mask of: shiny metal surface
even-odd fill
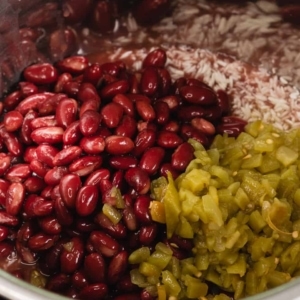
[[[67,300],[68,298],[60,296],[57,294],[51,293],[47,291],[33,286],[23,281],[16,278],[2,270],[0,270],[0,295],[10,300]],[[295,279],[288,283],[268,291],[252,297],[245,298],[245,300],[300,300],[300,277],[299,279]]]

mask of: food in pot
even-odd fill
[[[48,63],[34,64],[24,69],[22,80],[3,102],[3,119],[0,130],[2,144],[1,165],[2,208],[0,221],[4,232],[1,243],[3,258],[2,268],[22,278],[52,291],[73,297],[95,299],[110,297],[122,297],[128,293],[134,293],[135,297],[154,297],[131,282],[128,258],[133,251],[142,246],[154,246],[165,235],[165,226],[152,221],[149,210],[151,180],[171,172],[175,178],[193,158],[193,148],[186,142],[191,138],[208,147],[215,134],[228,132],[235,135],[242,131],[246,123],[237,117],[227,118],[230,113],[229,96],[223,90],[214,90],[202,81],[192,78],[173,80],[166,66],[167,56],[163,49],[154,49],[145,57],[140,71],[130,71],[122,61],[90,63],[86,57],[80,56],[69,57],[52,65]],[[183,109],[185,118],[177,118]]]

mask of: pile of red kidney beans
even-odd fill
[[[31,65],[24,70],[21,80],[1,103],[0,150],[0,257],[2,262],[10,258],[13,252],[26,265],[31,264],[47,277],[46,289],[71,297],[81,299],[143,299],[154,299],[151,295],[133,285],[130,280],[130,267],[126,261],[132,251],[142,246],[154,247],[159,240],[165,242],[179,259],[189,256],[193,242],[175,236],[166,241],[164,225],[153,222],[149,212],[151,180],[171,172],[175,178],[182,172],[193,158],[193,147],[187,142],[190,137],[208,147],[216,133],[227,133],[234,136],[243,130],[246,122],[230,115],[230,101],[225,91],[216,91],[201,81],[191,78],[172,79],[166,65],[166,52],[159,48],[147,54],[140,71],[133,73],[120,61],[90,64],[84,56],[73,56],[60,61],[53,65],[46,63]],[[119,223],[114,223],[101,211],[105,203],[121,216]],[[21,264],[11,272],[17,277],[29,280]]]

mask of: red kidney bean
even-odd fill
[[[84,256],[84,245],[83,241],[79,238],[78,237],[74,237],[68,242],[63,245],[63,248],[62,252],[60,256],[61,270],[63,273],[70,274],[76,271],[81,264],[83,260]]]
[[[152,223],[154,224],[144,226],[140,228],[139,235],[139,242],[143,245],[151,245],[155,239],[157,235],[157,225],[156,223]]]
[[[157,71],[156,68],[152,67],[147,67],[142,74],[140,84],[140,88],[143,94],[147,95],[147,96],[151,97],[155,95],[158,93],[160,86],[160,79]]]
[[[5,206],[6,200],[6,195],[8,188],[10,185],[11,184],[7,181],[1,178],[0,179],[0,205]]]
[[[79,158],[76,160],[70,165],[69,166],[69,171],[74,174],[76,174],[79,176],[84,176],[88,175],[100,167],[102,163],[102,157],[98,156],[92,156],[88,155]]]
[[[152,223],[152,219],[151,219],[149,207],[150,207],[151,199],[149,196],[145,195],[141,195],[137,197],[135,202],[133,206],[133,209],[137,220],[143,224],[150,224]]]
[[[191,125],[199,131],[202,132],[207,135],[214,135],[215,133],[215,129],[214,125],[210,122],[202,118],[195,118],[191,120]]]
[[[48,172],[50,168],[45,164],[37,160],[32,160],[29,165],[32,172],[33,172],[38,176],[42,178],[44,177],[47,172]]]
[[[112,237],[118,239],[122,239],[126,237],[127,235],[127,231],[125,225],[120,222],[116,224],[112,223],[112,221],[105,215],[101,212],[96,216],[95,221],[100,227]]]
[[[32,143],[31,134],[32,130],[30,125],[32,120],[36,118],[37,118],[38,115],[37,112],[33,111],[29,111],[25,116],[23,120],[22,126],[20,132],[20,138],[23,143],[27,145],[31,144]]]
[[[186,168],[192,159],[194,159],[194,151],[195,151],[192,145],[187,142],[184,142],[173,152],[171,160],[171,164],[173,168],[177,171],[185,171]]]
[[[150,122],[154,120],[155,120],[156,116],[154,109],[151,105],[151,104],[146,101],[142,100],[137,100],[135,103],[136,109],[140,117],[145,121]]]
[[[137,2],[132,11],[134,17],[138,23],[144,26],[147,26],[152,25],[156,23],[161,19],[166,16],[167,13],[170,7],[170,5],[171,1],[167,0],[161,0],[156,2],[145,0],[144,0]]]
[[[227,134],[227,135],[232,137],[236,137],[244,130],[245,124],[242,124],[238,122],[233,122],[235,123],[224,123],[217,126],[216,129],[217,133],[222,134]]]
[[[59,189],[59,184],[57,184],[51,187],[54,187],[51,190],[50,195],[50,199],[54,201],[58,198],[62,198],[61,197]]]
[[[140,194],[145,194],[149,191],[150,187],[150,179],[147,173],[142,169],[138,167],[134,167],[127,170],[125,174],[125,179],[128,184],[132,187]]]
[[[125,69],[125,65],[123,65],[123,63],[119,61],[116,61],[112,62],[108,62],[101,64],[101,68],[102,68],[104,74],[108,74],[112,76],[118,77],[121,72],[121,71]]]
[[[105,179],[99,182],[99,184],[100,192],[103,194],[108,191],[110,191],[113,187],[112,183],[109,179]]]
[[[44,188],[45,187],[45,183],[43,179],[36,176],[30,176],[23,182],[26,192],[33,193],[41,192]]]
[[[80,291],[79,295],[79,299],[86,299],[93,300],[104,299],[108,293],[108,287],[103,283],[95,283],[97,284],[92,284],[85,287]]]
[[[62,228],[60,224],[57,219],[53,216],[45,216],[47,217],[40,218],[38,222],[40,227],[43,231],[44,232],[49,235],[57,235],[61,233]]]
[[[2,241],[1,243],[0,241],[0,258],[2,259],[6,259],[13,253],[14,249],[14,248],[13,244],[6,241]]]
[[[72,276],[71,278],[72,284],[77,290],[81,290],[82,289],[88,285],[88,281],[85,274],[84,275],[83,271],[76,271]]]
[[[204,105],[213,105],[217,103],[217,97],[213,90],[209,88],[203,87],[196,85],[184,86],[179,89],[179,92],[182,97],[188,102],[193,104]]]
[[[130,168],[136,167],[138,163],[137,159],[134,157],[130,156],[126,155],[128,156],[112,156],[109,160],[109,162],[110,166],[116,169],[126,170]]]
[[[33,119],[30,123],[30,126],[31,130],[34,130],[41,127],[57,126],[58,124],[54,115],[49,115],[51,116],[45,116]]]
[[[183,141],[175,132],[167,131],[161,131],[158,133],[157,140],[158,141],[156,141],[159,146],[164,148],[171,149],[178,147]]]
[[[98,129],[102,119],[102,116],[98,113],[97,112],[92,110],[87,110],[89,111],[85,111],[83,115],[80,118],[79,124],[80,132],[85,136],[90,136],[96,133]]]
[[[8,236],[9,234],[9,229],[5,226],[0,225],[0,242],[4,241]]]
[[[39,89],[38,88],[36,85],[30,82],[19,82],[20,91],[22,92],[22,95],[24,98],[34,94],[38,93]]]
[[[56,166],[60,166],[67,165],[76,159],[80,156],[82,151],[80,147],[76,146],[71,146],[66,148],[65,148],[56,154],[53,159],[53,165]]]
[[[84,186],[79,189],[76,199],[75,204],[77,214],[81,216],[87,216],[93,213],[97,205],[98,201],[98,197],[99,195],[97,186],[89,185],[88,186]]]
[[[12,133],[8,132],[3,128],[1,128],[0,133],[0,137],[2,138],[5,145],[10,154],[14,156],[20,156],[23,152],[23,146],[19,139]]]
[[[93,136],[89,137],[83,137],[80,141],[80,147],[85,153],[89,154],[93,154],[95,155],[100,153],[104,151],[105,147],[105,142],[103,138],[99,136]]]
[[[83,103],[89,100],[93,100],[99,103],[100,106],[101,101],[97,91],[96,87],[90,83],[85,82],[81,84],[77,95],[77,99],[81,102],[83,102]],[[90,69],[88,67],[85,71],[85,72]]]
[[[88,99],[83,102],[80,108],[79,115],[79,117],[83,117],[81,116],[87,111],[93,111],[98,112],[100,107],[100,97],[99,100],[93,99]]]
[[[54,91],[57,93],[62,93],[64,89],[64,85],[68,82],[71,82],[72,80],[72,75],[69,73],[63,73],[59,75],[54,87]]]
[[[83,81],[89,83],[91,83],[93,87],[98,87],[103,77],[103,72],[101,67],[100,64],[96,63],[94,63],[92,64],[84,70],[83,77]],[[82,0],[85,1],[87,0]]]
[[[171,121],[173,120],[170,121],[163,126],[162,129],[163,130],[169,131],[177,133],[179,131],[180,127],[179,123],[175,121]]]
[[[224,116],[223,118],[222,116],[221,123],[228,124],[234,124],[247,125],[247,121],[244,120],[238,117],[234,116]]]
[[[142,66],[143,66],[143,68],[149,67],[153,67],[162,68],[164,67],[166,63],[167,57],[165,50],[158,48],[148,53],[146,57],[144,58]]]
[[[68,172],[68,168],[64,166],[60,166],[56,167],[55,165],[55,167],[49,170],[45,175],[44,180],[46,184],[53,186],[59,184],[64,175],[66,175]]]
[[[36,153],[37,159],[41,162],[46,164],[50,167],[54,167],[55,166],[53,162],[54,158],[59,152],[59,150],[53,146],[45,144],[40,144],[36,149]]]
[[[88,60],[86,57],[82,56],[73,56],[64,59],[58,62],[57,61],[56,67],[62,72],[67,72],[76,75],[83,73],[83,72],[88,66]]]
[[[78,93],[81,85],[81,83],[77,81],[69,81],[71,82],[66,82],[63,87],[63,93],[67,94],[67,96],[73,98],[77,98]]]
[[[112,257],[119,253],[121,247],[117,241],[108,235],[100,231],[93,231],[90,235],[89,239],[96,250],[99,253],[105,256],[106,257]]]
[[[207,146],[208,144],[208,139],[206,135],[202,132],[198,131],[197,129],[192,126],[185,124],[183,124],[180,131],[181,131],[181,135],[185,140],[189,140],[187,139],[191,138],[197,141],[203,145],[203,146]]]
[[[98,253],[92,253],[88,255],[87,255],[84,260],[84,270],[89,282],[94,283],[101,283],[106,282],[106,263],[102,255]]]
[[[111,136],[110,136],[105,139],[106,147],[107,148],[105,148],[108,153],[114,155],[121,155],[126,154],[132,151],[134,147],[134,143],[133,142],[130,138],[121,136],[113,135]]]
[[[20,89],[9,94],[5,97],[3,102],[4,104],[4,108],[7,110],[11,110],[15,108],[19,103],[23,97],[22,92],[21,93]]]
[[[162,125],[166,124],[169,120],[170,116],[170,110],[168,104],[162,101],[158,101],[160,102],[156,102],[154,106],[156,117],[156,122],[161,125]]]
[[[96,229],[97,227],[97,225],[93,222],[94,221],[89,219],[91,218],[76,218],[75,222],[76,230],[80,233],[89,233]]]
[[[4,153],[0,153],[0,175],[3,176],[9,168],[11,164],[12,158],[11,156]]]
[[[113,257],[109,264],[108,269],[107,275],[108,277],[108,281],[110,284],[114,284],[119,281],[120,277],[121,278],[125,271],[128,265],[128,253],[124,250],[120,252],[115,256]]]
[[[28,164],[20,163],[22,164],[16,164],[10,167],[7,171],[5,175],[5,179],[11,182],[21,182],[28,178],[31,174],[31,170]]]
[[[135,156],[139,156],[147,149],[151,147],[155,144],[156,138],[156,133],[154,130],[150,129],[144,129],[138,134],[135,140],[135,147],[133,151],[133,153]]]
[[[46,200],[42,197],[32,194],[28,196],[27,196],[25,201],[24,204],[24,211],[28,217],[42,217],[47,216],[51,214],[53,210],[53,202],[51,201]]]
[[[126,80],[119,80],[109,84],[102,88],[100,95],[103,99],[111,99],[118,94],[125,94],[129,89],[129,82]]]
[[[68,288],[70,284],[70,279],[66,274],[60,273],[52,276],[51,277],[48,281],[46,285],[46,289],[50,291],[58,293],[62,293],[66,291]]]
[[[0,224],[3,225],[11,226],[15,226],[19,223],[18,218],[15,217],[11,215],[4,211],[0,211]]]
[[[110,171],[107,169],[98,169],[90,174],[87,178],[84,183],[84,186],[92,185],[97,186],[101,180],[109,179],[110,175]]]
[[[57,121],[58,126],[61,126],[62,128],[66,128],[75,121],[77,116],[78,106],[77,102],[73,99],[69,98],[64,98],[66,99],[63,99],[58,103],[55,116]]]
[[[221,109],[222,113],[222,115],[228,115],[230,112],[230,100],[228,95],[225,91],[221,90],[219,90],[216,92],[217,96],[217,100],[218,104]]]
[[[25,196],[25,189],[23,184],[16,182],[18,183],[13,183],[8,187],[6,197],[6,212],[11,215],[14,216],[18,215],[21,209]]]
[[[180,121],[189,121],[193,119],[193,118],[200,117],[200,118],[205,117],[205,111],[203,107],[196,105],[190,105],[188,106],[184,106],[179,109],[177,113],[177,116]]]
[[[64,131],[63,128],[56,126],[51,126],[49,127],[44,127],[36,129],[31,133],[31,137],[34,142],[38,144],[47,143],[52,144],[56,144],[62,142],[62,139]]]
[[[56,215],[57,218],[60,224],[64,226],[70,226],[73,222],[73,216],[71,212],[69,211],[64,202],[61,198],[57,197],[54,201],[54,207]]]
[[[165,96],[169,94],[170,89],[172,81],[171,76],[168,70],[164,68],[158,68],[157,70],[160,82],[160,94],[161,96]]]
[[[5,114],[3,122],[6,130],[9,132],[13,132],[21,128],[23,121],[24,118],[22,114],[19,112],[15,110],[14,111],[10,111]]]
[[[23,73],[24,76],[26,80],[35,84],[48,84],[53,83],[57,80],[58,76],[58,72],[54,66],[48,63],[41,63],[39,64],[35,64],[26,68],[25,69]]]
[[[124,136],[130,138],[131,138],[136,134],[137,128],[137,124],[134,118],[129,116],[130,115],[124,115],[119,125],[115,130],[114,133],[115,135]]]
[[[123,210],[123,214],[122,219],[128,230],[133,231],[134,231],[138,228],[138,224],[136,216],[132,207],[128,205],[127,204]]]
[[[91,12],[89,20],[89,27],[93,30],[99,33],[103,34],[112,31],[114,27],[116,15],[116,8],[114,4],[114,2],[109,2],[102,0],[100,0],[92,4]]]
[[[204,118],[209,121],[218,121],[222,114],[222,111],[220,106],[212,106],[210,107],[206,107],[204,111]]]
[[[33,251],[37,252],[38,251],[46,250],[52,247],[57,239],[57,237],[51,235],[47,235],[43,233],[39,233],[29,238],[28,243],[28,248]]]
[[[45,256],[45,260],[47,267],[51,272],[55,272],[56,273],[59,271],[60,267],[60,255],[63,249],[63,244],[64,240],[61,239],[57,241],[53,247],[46,252]]]
[[[179,248],[183,249],[187,251],[192,251],[194,244],[192,239],[188,239],[182,238],[174,234],[168,241],[169,242],[173,245],[175,245]]]
[[[25,149],[24,154],[24,161],[28,163],[29,163],[33,160],[37,159],[36,151],[36,147],[30,146],[29,146]],[[0,152],[0,156],[1,158],[1,154]]]
[[[71,208],[75,207],[75,203],[77,195],[78,192],[81,187],[81,181],[79,176],[75,174],[65,174],[61,179],[59,183],[59,191],[62,199],[67,207]]]
[[[44,116],[51,114],[55,115],[55,113],[58,103],[62,100],[68,97],[66,96],[68,95],[61,93],[57,94],[53,94],[52,96],[47,97],[43,100],[39,102],[38,101],[37,108],[40,116],[41,115],[46,115]]]
[[[157,147],[153,147],[148,149],[143,153],[139,163],[139,167],[145,171],[150,175],[154,175],[156,173],[160,166],[165,156],[165,151],[163,148]]]
[[[134,117],[135,113],[133,102],[125,95],[123,94],[118,94],[114,96],[112,100],[113,102],[118,104],[123,107],[124,113],[132,117]]]
[[[124,172],[123,170],[119,170],[115,172],[112,176],[112,185],[118,189],[122,192],[123,191],[124,183]]]
[[[110,102],[103,107],[101,111],[101,114],[103,118],[102,122],[104,123],[106,127],[110,128],[114,128],[118,126],[122,118],[123,114],[123,107],[119,104],[114,102]]]
[[[63,134],[63,143],[66,145],[72,145],[79,141],[82,135],[80,129],[80,121],[78,120],[69,125],[65,130]]]
[[[55,94],[48,92],[42,92],[44,93],[39,93],[31,95],[27,97],[21,101],[19,103],[15,109],[21,113],[22,115],[26,115],[30,110],[35,110],[37,109],[39,104],[42,102],[49,100]]]
[[[171,174],[173,178],[174,179],[175,179],[180,175],[179,172],[176,171],[171,164],[172,163],[166,163],[162,164],[162,165],[160,169],[160,176],[162,176],[167,177],[169,172],[170,174],[171,172]]]

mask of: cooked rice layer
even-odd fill
[[[116,38],[111,36],[100,40],[105,49],[110,45],[118,45],[123,47],[127,45],[138,44],[144,44],[159,45],[163,43],[191,45],[197,48],[208,49],[214,52],[220,51],[234,56],[241,60],[262,66],[275,74],[282,76],[293,84],[300,87],[300,29],[282,21],[278,7],[273,0],[262,0],[255,2],[249,2],[244,5],[215,2],[210,0],[173,0],[173,12],[171,16],[165,18],[160,22],[148,29],[139,27],[131,15],[115,26]],[[84,35],[87,40],[92,38],[84,28]],[[122,26],[126,28],[126,34],[120,34]],[[95,47],[99,46],[96,42]]]

